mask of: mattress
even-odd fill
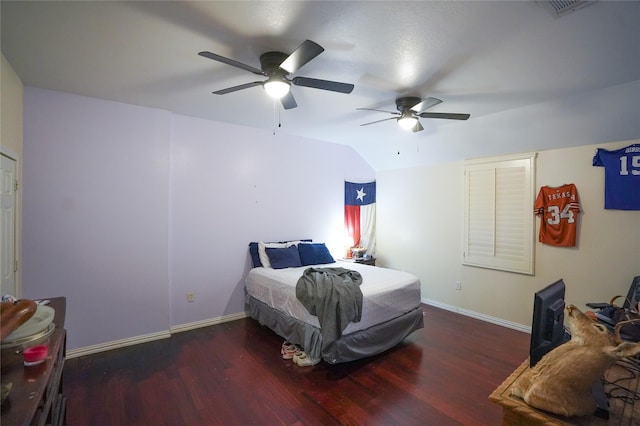
[[[250,270],[245,280],[245,286],[247,294],[269,306],[316,328],[321,328],[317,317],[309,313],[296,297],[296,285],[298,280],[307,268],[340,267],[357,271],[361,274],[363,281],[360,287],[363,294],[362,316],[360,322],[350,322],[342,334],[347,335],[393,319],[401,316],[419,307],[420,303],[420,280],[415,276],[406,272],[351,262],[338,261],[330,264],[314,265],[295,268],[275,269],[259,267]]]

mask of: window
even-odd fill
[[[535,229],[535,220],[533,212],[535,180],[535,152],[514,156],[498,157],[465,161],[465,202],[463,264],[468,265],[534,275],[534,253],[533,249]]]

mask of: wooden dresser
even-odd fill
[[[2,384],[12,382],[12,388],[7,398],[2,404],[0,422],[1,426],[22,425],[66,425],[66,402],[63,392],[63,372],[66,349],[66,331],[64,327],[66,304],[66,297],[52,298],[49,306],[56,310],[53,322],[56,328],[50,335],[29,343],[29,347],[38,344],[47,344],[49,348],[48,356],[45,362],[41,364],[27,367],[23,365],[22,346],[17,346],[2,349],[0,355],[1,372],[0,372]]]
[[[490,395],[489,399],[503,407],[503,426],[524,426],[543,425],[547,426],[556,425],[566,426],[571,425],[596,426],[606,425],[629,426],[640,426],[640,401],[632,398],[609,398],[609,420],[594,416],[588,416],[567,418],[535,409],[524,402],[521,398],[510,395],[510,389],[514,382],[529,366],[528,358]],[[614,382],[632,392],[640,393],[640,374],[637,366],[632,366],[632,371],[625,369],[624,361],[611,367],[605,374],[606,381]],[[614,390],[614,385],[609,385],[605,382],[604,391],[608,393],[612,391],[619,396],[623,396],[626,392],[621,392],[619,387]]]

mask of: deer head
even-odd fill
[[[620,323],[612,333],[603,325],[590,319],[574,305],[568,305],[565,309],[565,318],[567,327],[572,337],[570,341],[559,346],[548,353],[533,367],[526,370],[513,384],[511,394],[523,398],[525,402],[533,407],[569,417],[594,414],[596,403],[591,393],[591,386],[597,382],[611,365],[622,358],[635,356],[640,353],[640,343],[627,342],[622,340],[619,333]]]

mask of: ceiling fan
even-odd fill
[[[360,110],[375,111],[388,113],[394,115],[393,117],[362,124],[364,126],[384,121],[395,119],[402,128],[416,132],[424,130],[418,118],[433,118],[444,119],[467,120],[471,114],[448,113],[424,112],[428,109],[442,102],[442,100],[436,98],[430,97],[423,99],[416,97],[402,97],[395,100],[398,112],[366,108],[356,108]]]
[[[206,51],[199,52],[198,55],[260,75],[268,77],[266,81],[255,81],[219,90],[211,93],[222,95],[256,86],[262,85],[267,93],[273,98],[280,99],[284,108],[289,110],[298,106],[290,90],[291,84],[307,87],[343,93],[351,93],[355,85],[350,84],[304,77],[295,77],[289,80],[288,75],[296,71],[323,52],[324,48],[310,40],[306,40],[289,55],[281,52],[266,52],[260,56],[261,69]]]

